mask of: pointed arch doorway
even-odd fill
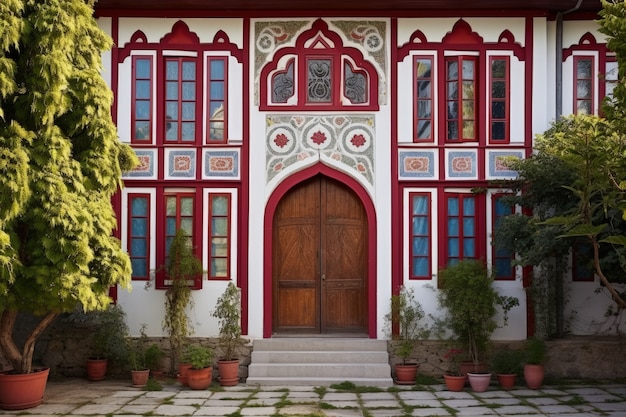
[[[285,193],[276,206],[272,225],[272,333],[276,335],[302,334],[317,335],[333,335],[350,334],[366,336],[368,332],[368,229],[366,210],[356,193],[344,184],[327,176],[318,174],[296,185]]]

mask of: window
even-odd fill
[[[306,79],[307,83],[307,89],[306,100],[307,104],[330,104],[333,100],[333,81],[332,76],[333,62],[332,58],[320,57],[307,57],[306,62],[307,75]]]
[[[131,120],[132,126],[131,143],[136,144],[145,143],[149,144],[152,140],[152,122],[151,118],[152,110],[152,57],[134,56],[132,60],[132,115]]]
[[[230,279],[230,249],[231,233],[230,226],[231,194],[210,194],[209,199],[209,279]]]
[[[414,193],[409,194],[410,208],[410,230],[409,234],[410,238],[410,279],[431,279],[431,235],[430,230],[431,214],[430,212],[431,208],[430,194]]]
[[[165,202],[165,227],[164,234],[165,240],[163,265],[167,265],[169,261],[169,249],[178,229],[182,229],[188,237],[189,246],[193,248],[196,241],[194,233],[195,229],[195,194],[187,193],[181,193],[179,194],[167,194],[164,196]],[[193,287],[196,288],[201,288],[201,280],[198,276]],[[163,282],[163,286],[167,285],[167,282]]]
[[[196,64],[195,59],[185,58],[165,58],[165,65],[165,143],[184,143],[193,144],[196,139]]]
[[[449,141],[477,141],[477,128],[476,124],[477,116],[476,112],[477,108],[476,96],[477,86],[477,57],[470,57],[459,56],[457,57],[446,57],[445,61],[446,101],[446,139]]]
[[[226,77],[227,73],[227,62],[225,57],[209,57],[207,65],[208,75],[208,81],[207,79],[209,101],[207,115],[207,124],[208,128],[207,143],[225,143],[227,136],[225,128],[227,102],[226,91],[227,81]]]
[[[605,64],[604,85],[604,96],[613,97],[613,91],[618,81],[618,65],[614,57],[607,57],[607,60]]]
[[[493,269],[496,280],[515,280],[515,270],[512,265],[513,255],[509,250],[499,247],[498,246],[497,241],[494,241],[491,248]],[[503,217],[513,214],[514,210],[510,205],[503,203],[503,197],[507,196],[504,194],[498,194],[493,196],[492,205],[493,220],[492,231],[492,236],[495,236],[495,233]]]
[[[129,214],[128,231],[128,252],[131,260],[133,280],[149,280],[150,240],[150,196],[146,194],[131,194],[128,200],[129,206],[128,210]]]
[[[575,56],[574,59],[575,76],[574,85],[574,97],[575,101],[574,106],[574,114],[594,114],[593,98],[594,66],[594,57],[589,57]]]
[[[593,249],[590,243],[584,239],[578,239],[574,244],[572,248],[572,280],[575,282],[593,282],[595,278],[595,271],[593,265]]]
[[[489,91],[490,131],[490,139],[492,143],[509,143],[509,84],[509,57],[492,57],[490,60],[490,87]]]
[[[478,259],[477,248],[477,197],[473,195],[463,194],[446,194],[446,244],[447,249],[446,264],[451,265],[458,263],[462,259]]]
[[[430,57],[416,57],[414,63],[414,77],[415,81],[414,102],[414,115],[415,125],[414,141],[419,142],[423,141],[428,142],[433,140],[433,79],[432,81],[433,59]]]

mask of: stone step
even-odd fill
[[[349,381],[357,385],[385,387],[393,386],[386,341],[354,338],[276,338],[274,339],[254,340],[250,364],[248,368],[247,384],[262,385],[328,385]]]

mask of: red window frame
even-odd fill
[[[208,255],[208,280],[230,280],[231,276],[231,270],[230,266],[231,256],[231,215],[232,195],[229,193],[217,193],[213,194],[209,194],[208,209],[208,243],[207,247]],[[226,210],[224,214],[215,214],[213,202],[218,198],[226,198],[227,202]],[[215,252],[214,239],[226,239],[225,245],[226,251],[225,255],[217,255]],[[213,266],[215,260],[223,260],[226,264],[226,275],[216,275]],[[226,223],[226,234],[221,236],[214,226],[216,220],[223,219]]]
[[[414,102],[413,107],[414,127],[413,142],[434,142],[434,76],[433,72],[434,68],[434,58],[431,56],[414,56],[413,77],[414,82],[413,91]],[[426,136],[421,136],[421,127],[425,124],[430,124],[430,133]],[[430,115],[424,115],[420,110],[425,106],[430,107]],[[424,65],[428,62],[429,70],[419,65]],[[421,88],[427,85],[429,88]]]
[[[168,244],[175,235],[177,229],[181,228],[181,223],[184,218],[191,221],[191,234],[189,237],[194,253],[201,259],[198,255],[197,249],[198,247],[196,222],[197,218],[196,214],[198,210],[196,206],[198,199],[195,192],[189,192],[173,193],[167,192],[163,194],[163,213],[162,246],[160,250],[161,258],[158,264],[163,266],[167,265],[168,259]],[[185,198],[192,198],[192,211],[191,215],[181,215],[181,201]],[[161,271],[157,276],[157,289],[165,289],[170,286],[166,283],[167,278],[165,272]],[[175,198],[175,213],[171,214],[167,212],[167,202],[169,198]],[[195,278],[193,283],[190,287],[193,289],[201,289],[202,285],[202,276],[200,275]],[[168,230],[168,219],[174,219],[175,226],[173,230]]]
[[[432,214],[432,198],[430,193],[413,192],[409,194],[409,221],[408,225],[409,247],[409,255],[410,259],[409,268],[409,279],[414,280],[428,280],[432,279],[432,228],[431,224]],[[414,239],[426,239],[426,254],[419,254],[415,252]],[[420,259],[426,259],[427,266],[427,272],[421,275],[416,273],[415,262]],[[417,212],[416,208],[414,204],[416,198],[426,198],[425,212]],[[425,233],[415,228],[415,220],[422,219],[425,223],[427,229]]]
[[[443,195],[443,213],[445,221],[442,224],[444,238],[440,242],[440,247],[441,261],[440,266],[444,267],[450,264],[451,259],[457,260],[468,259],[484,259],[485,235],[484,230],[485,222],[483,214],[485,211],[485,202],[484,195],[480,195],[471,193],[457,193],[445,192]],[[474,211],[472,216],[465,215],[464,207],[466,199],[470,199],[474,201]],[[474,239],[473,256],[467,254],[463,244],[466,239]],[[451,199],[457,199],[459,203],[457,215],[449,215]],[[458,220],[458,231],[456,235],[451,235],[450,219],[455,218]],[[473,219],[473,224],[472,233],[467,233],[465,229],[463,219]],[[456,253],[451,252],[450,238],[458,238],[458,243],[456,246]]]
[[[163,140],[164,144],[183,145],[196,145],[200,134],[199,121],[201,120],[200,113],[200,106],[201,100],[198,99],[201,88],[201,78],[198,77],[198,60],[194,57],[180,57],[168,56],[163,59],[163,103],[164,108],[163,127]],[[195,71],[194,86],[194,95],[193,99],[183,98],[183,83],[192,81],[183,79],[183,65],[186,63],[193,63]],[[171,80],[167,78],[167,66],[169,62],[174,62],[178,63],[178,80]],[[194,129],[193,140],[183,140],[183,123],[193,123]],[[178,86],[177,97],[173,99],[167,98],[167,83],[177,81]],[[193,103],[194,113],[194,119],[183,119],[183,105],[186,103]],[[167,113],[168,103],[175,103],[177,108],[177,118],[172,118]],[[173,127],[174,122],[176,130],[176,140],[171,140],[167,138],[167,132]]]
[[[491,56],[489,63],[489,101],[488,105],[489,119],[489,135],[490,143],[497,144],[508,144],[510,141],[510,56]],[[505,66],[503,76],[497,76],[494,72],[494,62],[503,61]],[[504,92],[503,97],[493,97],[496,90],[494,83],[504,83]],[[502,138],[496,138],[494,133],[496,125],[503,125]],[[495,117],[494,114],[498,105],[502,107],[504,112],[504,117]]]
[[[152,117],[153,95],[153,56],[145,56],[137,55],[132,57],[132,80],[131,93],[132,97],[131,102],[131,144],[152,144]],[[149,86],[149,96],[146,98],[138,98],[137,89],[137,82],[148,82]],[[149,73],[148,77],[139,77],[137,69],[138,61],[148,61],[149,67]],[[137,112],[137,103],[147,103],[149,110],[147,117],[138,117]],[[147,123],[147,137],[139,138],[137,134],[137,123]]]
[[[494,272],[494,279],[504,281],[511,280],[515,280],[515,267],[510,263],[513,259],[513,255],[509,253],[505,254],[500,253],[497,246],[497,242],[493,241],[491,246],[492,264],[492,268]],[[492,236],[494,238],[499,219],[506,215],[514,214],[515,210],[514,207],[510,207],[510,211],[505,214],[501,215],[498,214],[497,206],[500,199],[509,195],[505,193],[495,194],[492,197],[492,224],[491,230]],[[510,268],[507,269],[508,274],[501,274],[499,267],[497,269],[498,261],[508,261]]]
[[[444,60],[444,68],[445,98],[442,102],[444,107],[442,110],[445,122],[444,127],[446,141],[451,142],[474,142],[478,141],[479,117],[479,103],[478,99],[479,85],[478,79],[479,69],[479,65],[478,56],[472,56],[460,55],[458,56],[446,56]],[[466,77],[463,70],[463,62],[471,62],[473,65],[473,71],[472,78]],[[451,78],[449,71],[449,64],[457,63],[457,74],[456,78]],[[473,88],[472,97],[464,97],[464,85],[471,85]],[[467,123],[473,126],[472,135],[466,135],[464,127]],[[450,128],[456,126],[456,137],[451,137],[451,133]],[[456,117],[450,112],[450,108],[456,106],[457,112]],[[466,107],[473,109],[473,114],[469,115],[464,112]],[[452,94],[451,89],[452,85],[456,87],[456,94]]]
[[[617,83],[619,78],[617,72],[618,66],[615,55],[609,55],[605,57],[604,67],[604,72],[602,76],[601,82],[599,86],[599,96],[602,100],[608,95],[607,91],[611,90],[611,94]],[[615,77],[607,78],[607,66],[610,64],[615,64]],[[612,88],[607,88],[608,85],[612,85]]]
[[[595,114],[596,108],[594,99],[595,91],[595,57],[591,56],[574,56],[573,65],[574,65],[573,78],[573,110],[574,114],[586,114],[581,112],[581,104],[585,103],[589,103],[589,114],[591,115]],[[579,64],[584,61],[590,61],[590,69],[588,77],[581,77],[578,70]],[[580,91],[579,91],[582,83],[587,83],[589,86],[589,97],[579,97]]]
[[[150,279],[150,267],[149,263],[150,257],[150,228],[151,198],[150,194],[138,193],[128,194],[128,213],[127,236],[127,250],[132,263],[139,261],[143,262],[146,273],[146,275],[136,275],[134,269],[132,273],[132,280],[142,281],[146,281]],[[147,203],[145,216],[134,215],[132,210],[133,206],[133,199],[145,199]],[[142,236],[133,234],[133,220],[137,218],[144,219],[146,223],[146,234]],[[146,250],[145,256],[138,255],[133,252],[133,240],[139,240],[144,241]]]
[[[209,56],[206,62],[207,82],[206,84],[208,105],[206,111],[206,127],[207,131],[206,140],[206,144],[223,144],[227,142],[228,134],[227,124],[228,116],[228,61],[227,57],[219,56]],[[212,124],[221,122],[223,126],[222,133],[222,138],[212,136]],[[211,111],[216,103],[220,103],[222,107],[222,119],[214,119]],[[221,76],[212,72],[212,62],[223,62],[223,73]],[[221,89],[223,93],[223,97],[216,97],[215,85],[222,85]]]

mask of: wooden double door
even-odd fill
[[[273,230],[273,334],[365,334],[367,330],[367,275],[368,231],[366,214],[362,203],[356,194],[344,184],[322,175],[318,175],[296,186],[286,193],[279,203],[274,215]]]

